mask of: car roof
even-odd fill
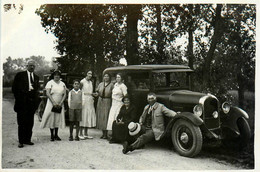
[[[104,73],[110,72],[123,71],[148,71],[163,72],[180,71],[194,71],[190,69],[190,67],[183,65],[127,65],[129,66],[124,66],[110,67],[104,70]]]

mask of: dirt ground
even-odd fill
[[[248,155],[244,153],[230,153],[224,150],[220,147],[209,147],[203,148],[202,152],[195,158],[187,158],[181,156],[161,143],[153,143],[146,145],[144,149],[137,150],[126,155],[122,154],[122,145],[118,144],[109,144],[107,140],[100,139],[101,131],[94,129],[89,129],[89,134],[95,138],[78,142],[74,141],[68,141],[69,133],[68,127],[60,130],[59,135],[63,141],[50,142],[50,134],[48,129],[40,129],[39,127],[40,123],[36,115],[35,117],[32,140],[36,144],[32,146],[27,145],[23,148],[18,148],[16,113],[13,110],[13,103],[14,101],[12,97],[4,97],[2,100],[2,169],[80,169],[89,170],[93,169],[104,170],[173,170],[227,170],[250,169],[254,168],[254,160],[252,160],[252,156],[253,152],[247,151]]]

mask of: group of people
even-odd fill
[[[69,91],[68,96],[69,118],[70,123],[69,132],[69,141],[77,140],[76,141],[94,138],[88,134],[88,129],[95,127],[102,130],[102,134],[101,139],[109,139],[110,143],[120,142],[124,144],[122,152],[125,154],[130,151],[143,147],[147,143],[153,140],[159,140],[164,131],[164,115],[171,117],[175,117],[176,113],[156,101],[156,95],[150,92],[147,97],[148,104],[144,109],[143,113],[140,118],[139,122],[135,121],[137,114],[136,108],[131,102],[131,98],[127,92],[127,88],[123,81],[123,76],[119,72],[116,76],[116,83],[111,83],[111,76],[104,73],[103,80],[98,86],[96,90],[93,90],[93,84],[91,80],[92,76],[92,71],[88,71],[86,77],[81,80],[73,80],[73,89]],[[21,72],[16,75],[13,84],[12,90],[16,99],[14,109],[17,112],[19,148],[24,147],[24,144],[31,145],[35,145],[31,141],[33,123],[35,110],[37,109],[39,102],[38,92],[39,86],[39,77],[34,72],[35,66],[35,62],[30,60],[27,64],[27,71]],[[65,128],[65,111],[64,102],[67,96],[67,89],[65,84],[61,79],[61,71],[55,70],[52,74],[50,79],[45,86],[47,98],[48,97],[40,126],[42,128],[50,128],[51,141],[60,141],[61,139],[58,134],[59,128]],[[94,104],[94,97],[98,97],[97,107],[95,111]],[[73,139],[73,131],[75,125],[76,131],[75,137]]]

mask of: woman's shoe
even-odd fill
[[[53,136],[52,136],[50,140],[50,141],[54,141],[55,140]]]
[[[60,141],[62,140],[58,137],[60,136],[55,136],[54,139],[58,141]]]
[[[84,136],[78,136],[81,140],[85,140]]]
[[[77,135],[75,138],[76,141],[79,141],[80,139]]]
[[[88,136],[84,135],[84,138],[87,139],[93,139],[93,137],[92,136]]]
[[[104,135],[103,134],[100,138],[100,139],[104,139]]]

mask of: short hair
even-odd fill
[[[154,92],[150,92],[146,95],[148,96],[152,96],[152,95],[156,97],[156,94]]]
[[[111,75],[109,73],[105,73],[103,76],[103,79],[105,75],[108,75],[109,77],[110,82],[111,80]]]
[[[54,79],[54,75],[56,74],[60,74],[58,75],[61,76],[61,71],[59,70],[54,70],[49,78],[49,80]]]
[[[31,64],[36,65],[36,62],[33,60],[28,60],[26,65],[29,65],[31,62]]]
[[[124,103],[125,99],[129,99],[130,103],[131,101],[131,99],[129,95],[127,93],[123,98],[122,100]]]
[[[81,82],[77,79],[74,79],[73,82],[73,84],[76,82],[80,83]]]
[[[117,73],[116,76],[119,75],[120,76],[122,81],[124,80],[125,75],[121,73]]]
[[[53,73],[53,77],[55,74],[59,74],[61,77],[61,71],[59,70],[54,70]]]
[[[156,99],[157,99],[156,94],[153,92],[151,92],[147,94],[147,99],[149,95],[150,96],[154,96],[155,98]]]

